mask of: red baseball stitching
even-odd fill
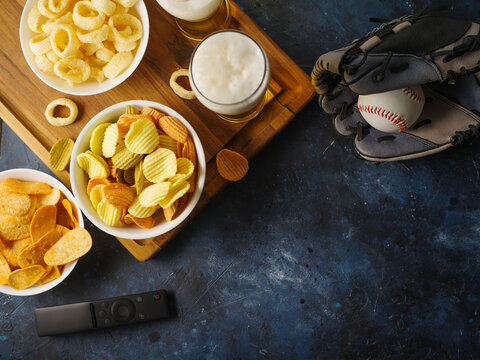
[[[403,92],[412,99],[420,103],[424,103],[425,102],[425,98],[420,95],[411,88],[409,87],[407,87],[403,89]]]
[[[377,106],[358,104],[358,109],[362,112],[364,112],[372,114],[377,115],[390,121],[396,125],[401,130],[399,131],[404,131],[407,127],[406,121],[398,115],[387,110],[379,107]]]

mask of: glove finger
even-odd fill
[[[334,126],[336,131],[340,134],[344,136],[352,136],[357,134],[359,124],[364,128],[369,127],[368,123],[365,120],[359,111],[356,105],[350,108],[350,113],[346,117],[342,118],[342,114],[338,114],[334,119]]]
[[[356,103],[359,95],[354,93],[344,85],[338,85],[333,89],[329,93],[324,95],[319,98],[320,105],[324,111],[328,114],[338,114],[341,110],[342,104],[345,103],[350,105]]]
[[[354,45],[349,45],[347,47],[332,51],[325,54],[321,55],[317,61],[311,74],[312,83],[318,94],[322,95],[327,93],[333,89],[342,79],[340,65],[345,52]]]

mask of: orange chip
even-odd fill
[[[31,240],[30,238],[26,238],[18,241],[12,241],[6,242],[9,244],[6,244],[6,248],[2,250],[2,254],[6,259],[12,268],[16,268],[20,266],[19,265],[17,261],[18,256],[25,248],[31,244]]]
[[[141,114],[149,116],[152,118],[157,128],[160,128],[160,118],[161,118],[167,115],[166,114],[150,107],[144,107],[141,112]]]
[[[179,120],[173,117],[169,116],[162,116],[159,121],[160,127],[167,135],[173,139],[182,143],[186,142],[188,135],[188,131],[185,125]]]
[[[17,221],[15,217],[9,216],[5,216],[0,221],[0,238],[4,240],[15,241],[23,239],[29,237],[29,224],[23,224]]]
[[[51,191],[51,187],[47,184],[39,182],[29,182],[11,178],[7,178],[0,183],[0,191],[6,191],[32,195],[45,194],[49,194]]]
[[[38,285],[42,285],[49,282],[54,280],[60,277],[61,276],[61,272],[58,266],[52,266],[51,270],[48,274],[43,276],[37,283]]]
[[[166,208],[163,209],[163,211],[166,221],[172,221],[177,209],[178,205],[178,200],[176,200],[170,207]]]
[[[73,223],[75,228],[79,226],[79,224],[76,216],[74,213],[74,208],[73,208],[71,203],[66,199],[62,199],[62,204],[65,209],[70,217],[70,218]],[[75,211],[76,213],[76,208]]]
[[[132,215],[133,214],[128,214],[123,217],[123,219],[124,223],[128,225],[134,223],[138,226],[149,229],[153,227],[155,223],[155,221],[152,216],[151,216],[144,218],[138,218]]]
[[[140,119],[144,119],[146,118],[152,121],[153,121],[151,117],[147,115],[137,114],[122,114],[117,122],[117,123],[119,134],[124,139],[126,135],[130,129],[130,126],[136,121]]]
[[[51,193],[44,195],[39,195],[35,197],[38,202],[38,207],[40,207],[46,205],[56,205],[60,200],[62,196],[62,194],[60,190],[56,188],[53,188],[51,192]]]
[[[6,259],[3,255],[0,254],[0,284],[7,284],[7,280],[9,275],[11,272],[10,266]]]
[[[32,220],[30,224],[30,235],[33,243],[35,243],[41,239],[44,235],[51,231],[55,229],[57,213],[57,207],[54,205],[46,205],[37,209],[34,214]]]
[[[103,194],[107,202],[112,205],[116,207],[123,207],[121,208],[129,207],[135,198],[135,194],[133,189],[128,186],[124,184],[116,183],[106,185],[103,189]]]
[[[90,249],[92,245],[92,239],[87,230],[77,227],[62,237],[48,250],[44,256],[45,263],[49,265],[64,265],[77,259],[87,253]]]
[[[71,231],[70,229],[62,225],[58,224],[56,224],[55,229],[59,232],[61,236],[63,236],[70,231]]]
[[[63,205],[61,201],[55,206],[57,207],[57,211],[56,224],[59,225],[63,226],[69,229],[73,229],[75,227],[75,223],[72,220],[69,214]]]
[[[196,181],[197,171],[195,168],[194,171],[192,175],[186,180],[190,185],[190,187],[187,193],[191,193],[195,191],[196,185]]]
[[[112,158],[107,158],[105,159],[110,169],[110,175],[115,178],[119,169],[114,164]]]
[[[188,196],[187,194],[182,197],[178,199],[178,203],[177,210],[176,214],[179,215],[178,214],[182,213],[185,209],[188,203]]]
[[[31,221],[36,209],[37,209],[39,202],[35,196],[31,196],[31,206],[29,210],[25,215],[19,216],[15,216],[13,217],[15,222],[23,224],[29,224]]]
[[[90,179],[87,186],[87,193],[89,196],[91,191],[96,185],[103,184],[101,185],[106,185],[110,183],[110,182],[107,178],[99,177],[94,177]]]
[[[227,149],[223,149],[216,155],[216,161],[217,169],[220,175],[225,179],[231,181],[238,181],[242,179],[247,173],[249,167],[248,160],[240,154],[236,152]]]
[[[46,234],[40,239],[36,242],[28,246],[18,255],[17,260],[20,267],[25,268],[29,267],[33,265],[45,265],[43,258],[46,252],[60,239],[61,235],[56,229],[50,231]]]
[[[181,153],[181,156],[179,153],[178,157],[184,157],[190,160],[195,167],[196,165],[196,154],[195,145],[191,137],[189,135],[186,141],[186,142],[181,145],[183,145]]]
[[[44,266],[39,265],[34,265],[28,268],[20,269],[16,270],[9,274],[8,279],[8,285],[14,289],[21,290],[29,287],[35,284],[42,277],[45,272]]]
[[[0,190],[0,213],[7,215],[14,216],[20,216],[24,215],[28,212],[31,207],[32,203],[32,197],[26,194],[11,192]]]

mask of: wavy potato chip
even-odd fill
[[[140,112],[135,106],[131,105],[127,105],[126,108],[125,114],[129,115],[140,114]]]
[[[150,186],[144,189],[138,197],[141,205],[145,207],[153,207],[159,204],[161,200],[162,200],[167,196],[172,185],[172,183],[168,182],[162,182],[162,183],[150,185]]]
[[[100,184],[105,185],[112,183],[106,178],[104,177],[94,177],[90,179],[87,185],[87,193],[89,196],[91,192],[94,187]]]
[[[143,166],[143,172],[146,179],[152,182],[156,183],[160,183],[169,178],[175,175],[177,171],[177,164],[175,154],[173,151],[163,148],[161,148],[146,156],[145,155]]]
[[[160,207],[164,208],[168,208],[169,207],[177,200],[182,197],[186,194],[190,187],[190,185],[187,181],[183,180],[180,180],[173,184],[170,189],[168,194],[164,199],[159,202]]]
[[[191,137],[189,136],[188,135],[186,142],[182,144],[182,148],[181,153],[178,154],[179,157],[184,157],[190,160],[194,166],[195,167],[197,162],[195,145]]]
[[[181,179],[187,180],[193,173],[195,168],[193,164],[189,159],[182,157],[178,158],[177,159],[177,174],[175,175],[180,175]]]
[[[175,156],[179,156],[177,152],[177,141],[166,135],[159,135],[159,148],[165,148],[170,150],[174,152],[175,154]]]
[[[51,188],[48,184],[40,182],[29,182],[11,178],[7,178],[0,183],[0,192],[6,191],[18,193],[23,194],[35,195],[42,194],[48,194],[51,192]]]
[[[18,193],[2,190],[0,185],[0,213],[3,214],[13,216],[20,216],[24,215],[28,212],[31,207],[32,203],[32,198],[27,194]]]
[[[49,282],[54,280],[60,277],[61,275],[61,273],[58,266],[52,266],[50,272],[47,274],[46,275],[44,274],[41,279],[37,281],[37,283],[38,285],[42,285]]]
[[[37,195],[36,198],[36,207],[39,208],[46,205],[56,205],[60,200],[62,196],[62,194],[60,190],[56,188],[52,188],[52,190],[50,194],[42,195]]]
[[[160,128],[160,126],[159,122],[161,117],[166,116],[166,114],[160,111],[150,107],[143,107],[140,114],[148,116],[152,118],[157,128]]]
[[[227,149],[223,149],[216,155],[216,161],[217,169],[220,175],[225,179],[231,181],[238,181],[242,179],[247,173],[249,168],[248,160],[240,154],[236,152]]]
[[[44,260],[47,265],[64,265],[75,260],[84,255],[91,249],[92,243],[92,239],[88,231],[82,228],[76,228],[71,231],[62,237],[48,250],[44,256]]]
[[[97,206],[97,213],[102,221],[109,226],[118,226],[119,223],[122,216],[122,209],[114,206],[107,202],[107,201],[104,197]]]
[[[34,214],[32,220],[30,224],[30,236],[32,240],[32,243],[36,243],[38,241],[46,234],[51,231],[55,229],[57,214],[57,207],[54,205],[46,205],[37,209]]]
[[[173,139],[182,143],[186,142],[188,135],[188,130],[184,124],[179,120],[171,116],[165,116],[160,118],[159,123],[160,127],[167,135]]]
[[[94,154],[101,155],[103,154],[103,149],[102,151],[106,129],[113,124],[109,123],[103,123],[96,126],[92,133],[89,144],[90,144],[90,149]]]
[[[118,168],[124,170],[128,169],[135,166],[142,159],[143,155],[132,152],[122,143],[115,154],[113,155],[112,160],[113,164]]]
[[[90,150],[86,152],[78,155],[76,160],[78,165],[82,170],[86,171],[90,179],[91,178],[98,177],[102,177],[107,178],[110,172],[108,165],[102,157],[91,152]]]
[[[51,168],[58,171],[64,171],[68,164],[69,164],[74,145],[74,141],[69,138],[61,138],[53,145],[50,151],[49,156],[49,163]]]
[[[159,143],[159,136],[157,133],[156,128],[153,122],[149,119],[145,118],[141,118],[131,124],[130,128],[128,132],[125,137],[125,145],[127,149],[133,153],[138,154],[148,154],[152,152],[156,148]]]
[[[135,194],[133,189],[126,185],[117,183],[105,185],[102,189],[103,189],[103,195],[107,202],[111,205],[118,207],[123,207],[128,208],[132,203],[135,197]]]
[[[6,259],[3,255],[0,254],[0,284],[7,284],[7,280],[9,275],[11,272],[10,266]]]
[[[135,167],[131,167],[125,170],[123,175],[125,182],[129,185],[134,185],[135,183]]]
[[[104,198],[103,195],[103,188],[107,185],[100,184],[98,185],[96,185],[91,191],[89,196],[90,198],[91,203],[95,210],[97,210],[98,205],[102,200]]]
[[[28,246],[18,255],[17,260],[19,266],[23,268],[27,268],[34,265],[40,265],[45,266],[43,258],[46,252],[60,239],[61,235],[55,228],[43,236],[36,242]]]
[[[140,161],[135,167],[134,174],[135,180],[135,184],[136,194],[139,195],[143,189],[144,184],[143,165],[143,161]]]
[[[136,121],[140,119],[147,119],[153,121],[149,116],[138,114],[132,114],[124,113],[126,114],[122,114],[117,122],[118,130],[119,128],[119,133],[122,138],[125,138],[130,129],[130,126]]]
[[[134,216],[131,214],[126,214],[124,218],[124,223],[128,225],[131,224],[135,223],[137,226],[148,229],[153,227],[155,223],[155,221],[152,216],[144,218],[138,218]]]
[[[30,287],[36,283],[42,277],[45,272],[44,266],[39,265],[33,265],[33,266],[16,270],[10,273],[8,277],[8,285],[12,288],[17,290],[21,290]]]
[[[113,156],[117,151],[117,147],[119,146],[120,140],[119,131],[117,123],[113,123],[107,127],[105,131],[104,138],[102,146],[102,152],[104,157],[108,158]]]
[[[156,207],[146,207],[142,206],[139,200],[139,199],[138,195],[134,200],[134,201],[130,206],[128,209],[128,213],[132,214],[134,217],[141,218],[145,218],[149,217],[153,215],[157,209]]]

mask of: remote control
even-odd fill
[[[35,314],[37,331],[39,336],[43,336],[63,334],[88,330],[105,328],[134,323],[160,319],[170,317],[170,312],[166,290],[148,292],[88,302],[42,308],[35,309]]]

